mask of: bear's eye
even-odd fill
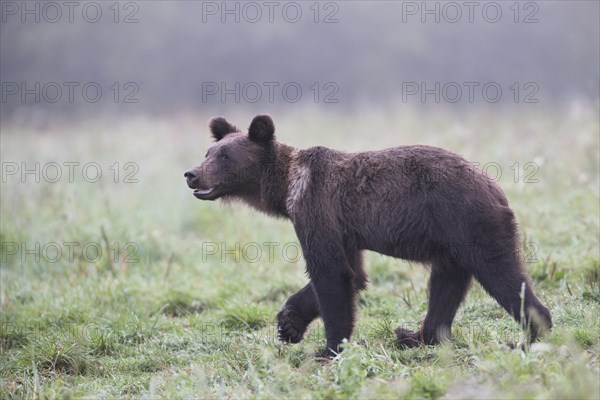
[[[229,157],[225,154],[221,154],[220,156],[219,154],[219,159],[223,160],[227,160],[228,158]]]

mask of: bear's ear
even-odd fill
[[[248,130],[249,138],[255,142],[264,143],[268,142],[274,139],[275,128],[272,120],[270,116],[266,115],[257,115],[252,121]]]
[[[225,118],[221,117],[215,117],[209,120],[209,127],[212,134],[214,138],[218,141],[228,134],[235,132],[239,132],[239,130],[233,125],[228,122]]]

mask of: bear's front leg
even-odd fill
[[[327,271],[327,273],[312,279],[312,285],[317,295],[320,312],[325,326],[327,343],[326,348],[321,356],[326,357],[333,357],[342,350],[338,347],[344,339],[350,339],[353,330],[354,322],[354,297],[351,279],[344,273],[338,273]]]
[[[325,326],[327,344],[322,356],[330,358],[342,350],[339,346],[344,339],[350,339],[354,325],[355,303],[355,290],[353,282],[353,272],[350,266],[344,241],[340,236],[341,228],[337,227],[334,222],[327,223],[328,217],[320,215],[310,215],[315,211],[310,208],[305,210],[310,218],[298,219],[294,220],[294,227],[301,244],[307,270],[317,301],[319,311]],[[320,221],[319,225],[315,225],[315,221]]]
[[[319,316],[319,310],[316,295],[310,283],[302,289],[290,297],[277,315],[278,325],[278,338],[284,342],[297,343],[302,340],[308,326],[313,320]]]

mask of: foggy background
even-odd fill
[[[0,382],[3,398],[460,398],[477,393],[489,398],[600,398],[598,375],[600,316],[600,100],[600,1],[256,1],[0,1]],[[361,294],[357,309],[360,315],[352,342],[338,361],[326,365],[312,360],[325,342],[323,322],[317,321],[305,341],[293,347],[278,343],[275,317],[288,296],[307,284],[306,268],[293,224],[235,203],[199,201],[185,182],[184,172],[200,164],[213,142],[207,120],[220,114],[244,131],[258,112],[272,115],[278,140],[299,149],[320,145],[349,153],[417,144],[439,146],[462,156],[503,189],[519,224],[519,252],[540,298],[553,311],[554,329],[535,351],[508,350],[508,343],[521,343],[518,325],[475,283],[453,326],[457,340],[435,349],[396,350],[393,326],[415,329],[426,314],[429,269],[373,252],[365,252],[365,266],[370,275],[369,290]],[[476,251],[475,242],[448,242]]]
[[[233,110],[293,113],[299,106],[311,104],[326,112],[355,113],[368,109],[422,108],[431,111],[439,107],[467,113],[480,106],[501,110],[565,109],[577,105],[597,107],[599,92],[599,3],[595,1],[480,2],[410,2],[364,1],[334,2],[220,2],[182,1],[93,2],[2,2],[1,41],[2,123],[45,124],[54,121],[66,122],[83,118],[112,119],[136,115],[175,116],[179,113],[225,114]],[[490,84],[488,98],[484,97],[483,85]],[[423,98],[421,88],[434,90]],[[469,81],[474,91],[469,99]]]

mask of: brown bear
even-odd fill
[[[322,147],[297,149],[276,140],[274,123],[268,115],[258,115],[252,121],[246,135],[221,117],[211,119],[209,126],[216,143],[210,147],[202,164],[185,172],[185,178],[195,197],[202,200],[239,199],[260,211],[292,221],[303,252],[310,283],[289,298],[277,316],[279,339],[289,342],[300,342],[310,322],[321,315],[325,326],[327,343],[324,355],[330,357],[340,350],[339,346],[344,338],[350,338],[355,321],[355,300],[357,292],[366,288],[367,276],[363,268],[362,251],[369,250],[390,256],[431,265],[428,312],[420,330],[416,332],[403,329],[396,329],[398,344],[409,347],[425,344],[436,344],[450,336],[450,326],[474,276],[509,314],[529,329],[531,342],[552,326],[550,311],[535,296],[520,259],[517,225],[504,193],[495,183],[459,155],[439,148],[422,145],[404,146],[376,151],[348,153]]]

